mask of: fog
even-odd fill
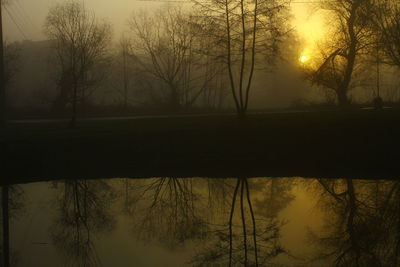
[[[335,103],[336,96],[334,92],[323,88],[323,85],[315,81],[310,82],[309,71],[318,69],[318,64],[326,57],[325,50],[319,51],[320,47],[326,44],[331,34],[327,28],[330,22],[329,12],[317,8],[316,2],[309,3],[295,1],[291,3],[279,2],[285,10],[274,17],[273,27],[277,27],[275,35],[268,38],[275,38],[265,55],[256,53],[254,74],[249,74],[251,67],[245,65],[243,80],[251,79],[248,101],[248,110],[261,110],[281,108],[296,108],[327,103]],[[144,66],[149,57],[138,50],[129,52],[128,58],[122,58],[120,41],[122,37],[128,38],[132,46],[137,41],[137,35],[132,28],[132,18],[139,18],[141,13],[156,19],[157,13],[172,9],[179,9],[183,13],[189,13],[196,9],[195,4],[188,2],[182,3],[158,1],[132,1],[122,0],[110,2],[105,0],[89,0],[77,2],[98,21],[110,25],[111,34],[102,63],[95,67],[96,71],[91,72],[102,78],[84,94],[83,101],[90,103],[93,113],[106,107],[113,109],[124,109],[164,111],[171,108],[165,108],[165,88],[169,84],[160,77],[156,78],[148,73],[149,62]],[[53,110],[60,91],[61,70],[57,62],[54,39],[45,30],[46,19],[51,9],[66,2],[43,0],[33,2],[26,0],[12,0],[4,5],[4,34],[7,46],[6,67],[11,74],[7,86],[7,107],[16,109]],[[189,68],[193,77],[188,77],[187,83],[181,79],[177,82],[186,84],[185,102],[180,105],[197,109],[235,110],[235,103],[231,93],[227,67],[208,64],[209,56],[204,54],[193,59]],[[399,100],[398,69],[381,63],[378,83],[377,66],[372,59],[365,56],[356,62],[364,61],[361,67],[355,67],[350,91],[346,93],[352,103],[368,105],[377,96],[377,86],[384,100],[392,103]],[[218,78],[203,81],[203,86],[199,80],[204,71],[210,71],[210,67],[219,69]],[[237,68],[241,64],[233,63],[233,68]],[[299,60],[302,56],[308,60],[303,62]],[[248,61],[251,53],[246,51]],[[203,90],[198,95],[196,90]],[[274,32],[270,29],[268,34]]]

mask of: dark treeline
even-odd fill
[[[78,1],[65,1],[50,8],[43,28],[49,40],[38,42],[29,41],[10,43],[5,46],[5,79],[7,104],[10,118],[33,116],[51,117],[70,117],[73,123],[77,117],[150,113],[163,113],[234,110],[240,115],[244,115],[248,109],[262,109],[303,105],[307,103],[326,103],[343,107],[364,103],[399,102],[398,80],[394,78],[398,72],[400,54],[399,41],[400,32],[398,23],[400,14],[399,4],[392,0],[340,0],[338,4],[322,2],[319,8],[326,11],[330,26],[324,39],[308,64],[301,64],[298,59],[301,43],[291,24],[289,7],[285,1],[265,1],[225,0],[227,1],[194,2],[190,12],[178,7],[166,6],[157,10],[136,12],[127,20],[127,29],[117,42],[113,41],[112,24],[97,17]]]

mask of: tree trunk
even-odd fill
[[[174,112],[179,110],[181,105],[180,106],[180,101],[178,92],[175,86],[174,85],[170,85],[171,91],[169,103],[171,110],[174,111]]]
[[[75,83],[73,90],[72,108],[72,116],[71,121],[70,123],[71,127],[75,127],[77,111],[77,86]]]
[[[337,92],[338,104],[340,107],[345,108],[349,106],[350,104],[349,100],[347,96],[347,87],[341,87]]]
[[[351,9],[347,27],[350,39],[349,49],[348,53],[346,57],[346,66],[343,79],[339,87],[337,92],[338,96],[338,100],[339,106],[343,107],[347,107],[350,103],[348,99],[347,94],[350,84],[354,68],[357,52],[357,45],[358,41],[356,33],[354,28],[357,14],[357,10],[360,5],[361,1],[357,1],[352,5]]]

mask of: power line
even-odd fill
[[[31,24],[27,21],[24,16],[20,11],[21,10],[16,9],[15,6],[10,5],[6,7],[10,10],[9,11],[14,15],[14,18],[22,28],[26,29],[26,26]]]
[[[18,1],[15,1],[11,2],[16,4],[12,5],[9,5],[9,6],[11,9],[17,11],[14,13],[18,13],[20,18],[22,18],[22,21],[27,25],[33,25],[33,24],[29,17],[24,10],[18,3],[19,3]]]
[[[3,6],[6,11],[8,15],[15,25],[19,31],[24,37],[26,39],[28,39],[24,32],[23,32],[21,28],[18,24],[14,18],[11,13],[6,6]]]
[[[21,4],[19,1],[20,0],[15,0],[17,1],[14,1],[19,8],[25,16],[27,20],[32,24],[30,25],[34,25],[33,21],[30,16],[25,10],[25,9]]]

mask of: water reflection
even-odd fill
[[[202,251],[195,256],[191,263],[196,266],[207,266],[213,263],[220,263],[224,265],[230,266],[239,264],[252,266],[265,265],[269,259],[273,258],[280,254],[285,252],[279,242],[279,234],[280,228],[283,224],[272,213],[260,219],[254,212],[251,194],[253,187],[249,186],[249,179],[245,178],[237,178],[235,184],[231,198],[231,202],[226,202],[226,208],[230,213],[222,215],[222,224],[217,228],[215,224],[213,229],[214,235],[209,238],[214,240]],[[232,184],[225,183],[226,186],[232,188]],[[275,215],[277,214],[275,209]]]
[[[100,263],[93,240],[94,236],[99,233],[110,232],[116,224],[110,208],[115,196],[112,188],[106,181],[98,180],[73,180],[53,184],[59,192],[59,196],[56,200],[58,213],[50,230],[53,243],[65,256],[65,260],[73,266],[99,266]]]
[[[15,185],[4,185],[1,190],[2,210],[2,239],[1,252],[2,266],[8,267],[8,266],[17,264],[17,256],[13,255],[11,262],[10,259],[10,254],[15,254],[10,251],[10,235],[9,237],[10,229],[9,231],[10,220],[16,218],[23,213],[24,205],[24,192],[21,186]]]
[[[49,251],[43,248],[43,257],[47,256],[59,265],[80,266],[180,266],[184,265],[193,266],[352,266],[397,266],[399,261],[400,239],[400,181],[335,179],[267,178],[251,179],[243,177],[232,179],[182,178],[162,177],[149,179],[76,180],[40,184],[48,204],[49,212],[42,220],[48,221],[47,233],[50,246],[64,256],[48,255]],[[37,200],[32,196],[31,185],[24,185],[10,191],[7,203],[3,201],[3,215],[9,213],[11,251],[19,251],[20,262],[12,259],[12,266],[25,266],[27,256],[13,239],[23,230],[17,225],[29,225],[29,208],[22,209],[25,194],[31,199],[25,202],[26,207]],[[300,241],[295,229],[299,229],[297,224],[309,225]],[[56,266],[52,264],[36,263],[29,259],[36,266]],[[312,201],[319,204],[310,211],[303,207],[313,207]],[[309,254],[302,249],[309,245]],[[20,216],[12,216],[18,209]],[[153,262],[154,258],[160,258],[161,262]],[[143,255],[133,253],[141,250]]]
[[[398,266],[400,243],[400,204],[400,183],[396,181],[365,181],[346,179],[329,180],[325,179],[318,179],[318,185],[317,190],[320,194],[320,200],[326,216],[326,234],[316,233],[311,233],[311,239],[320,245],[319,257],[330,259],[334,266]]]
[[[170,247],[174,247],[185,242],[187,239],[202,239],[206,230],[206,224],[203,218],[201,218],[202,210],[200,198],[200,193],[194,188],[193,179],[175,178],[170,178],[164,177],[137,181],[133,180],[124,184],[125,195],[124,210],[130,214],[134,220],[134,230],[140,238],[147,239],[157,238],[161,242]]]

